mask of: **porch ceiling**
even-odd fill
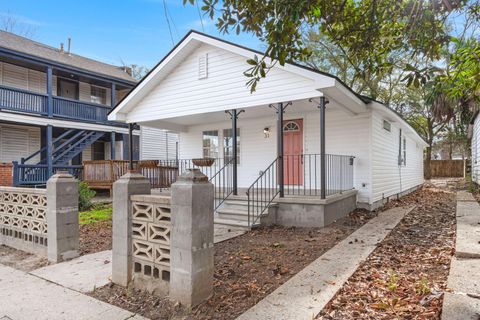
[[[188,127],[194,125],[220,122],[230,120],[230,116],[223,111],[216,112],[197,114],[152,121],[138,122],[139,125],[143,125],[149,127],[164,129],[175,131],[187,131]],[[255,119],[269,117],[276,117],[276,111],[267,105],[262,105],[244,109],[246,113],[242,113],[240,117],[242,121],[249,119]],[[289,114],[315,111],[317,108],[319,98],[316,98],[311,102],[307,99],[292,101],[292,105],[286,109],[285,114],[288,118]],[[329,103],[326,109],[331,109],[335,108],[344,111],[348,114],[352,115],[352,112],[344,107],[344,105],[337,102],[331,98],[329,98]]]

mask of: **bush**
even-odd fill
[[[96,194],[96,192],[90,189],[88,184],[85,182],[81,181],[80,183],[79,181],[79,211],[85,211],[91,209],[93,206],[92,199]]]

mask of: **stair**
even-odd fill
[[[214,220],[215,224],[227,226],[240,228],[248,230],[252,228],[260,225],[260,221],[256,221],[256,224],[249,226],[248,223],[248,202],[246,196],[231,196],[225,200],[223,204],[217,209]]]
[[[64,165],[66,164],[77,155],[83,151],[84,149],[92,144],[105,134],[104,132],[88,132],[78,137],[77,141],[73,141],[71,145],[67,148],[58,151],[54,153],[53,158],[53,163],[56,165]]]

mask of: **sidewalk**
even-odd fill
[[[253,307],[237,318],[238,320],[269,319],[281,320],[282,319],[311,320],[318,314],[355,271],[361,262],[366,259],[376,247],[390,232],[413,207],[408,208],[395,208],[387,210],[381,213],[309,265],[304,269]]]
[[[442,320],[476,320],[480,318],[480,279],[478,275],[480,268],[480,206],[470,193],[461,190],[457,194],[457,216],[456,251],[455,256],[452,260],[447,286],[453,292],[449,293],[445,293],[443,305]]]
[[[124,320],[140,320],[144,318],[119,308],[100,301],[90,297],[18,270],[6,266],[0,265],[0,304],[0,319],[25,320]]]

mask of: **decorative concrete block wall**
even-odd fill
[[[42,189],[7,187],[0,187],[0,245],[6,245],[24,251],[46,257],[52,262],[57,262],[78,256],[79,234],[78,209],[78,183],[74,177],[67,173],[59,172],[51,177],[47,183],[47,189]]]
[[[24,251],[45,256],[47,255],[47,205],[46,190],[39,189],[7,187],[3,186],[0,189],[0,244],[6,245]]]
[[[168,294],[170,275],[170,245],[171,223],[171,198],[157,195],[131,195],[132,211],[132,273],[132,278],[135,287],[145,289],[151,292],[155,292],[159,294]]]

